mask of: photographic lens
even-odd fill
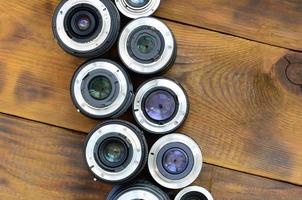
[[[131,180],[137,176],[144,167],[147,159],[148,147],[142,131],[132,124],[121,120],[111,120],[98,125],[89,133],[85,143],[85,157],[89,169],[98,180],[113,183],[122,183]]]
[[[135,119],[140,126],[147,131],[151,133],[159,134],[163,134],[172,132],[178,128],[184,121],[187,116],[189,108],[188,99],[186,94],[184,90],[179,83],[170,79],[164,78],[157,78],[148,81],[142,84],[139,88],[136,94],[134,99],[133,110],[133,114]]]
[[[71,86],[71,96],[74,104],[79,111],[89,117],[96,118],[106,118],[108,117],[115,118],[123,114],[130,106],[134,97],[132,85],[128,75],[124,69],[116,63],[112,61],[103,59],[96,59],[87,62],[80,66],[75,73],[72,79]]]
[[[160,0],[115,0],[116,5],[120,12],[124,15],[130,18],[137,18],[149,16],[153,14],[158,8],[160,4]]]
[[[198,145],[194,140],[187,136],[182,134],[175,133],[164,136],[154,143],[150,151],[148,159],[148,168],[151,175],[156,182],[163,186],[167,188],[174,189],[179,189],[187,186],[191,184],[198,176],[201,170],[202,166],[202,156],[201,151]]]
[[[197,186],[191,186],[186,188],[185,188],[179,192],[175,198],[175,200],[213,200],[213,198],[211,194],[205,189],[201,187]]]
[[[111,83],[109,79],[103,76],[98,76],[94,78],[89,82],[89,94],[94,98],[100,100],[102,100],[106,98],[110,95],[112,91],[112,87]]]
[[[188,165],[189,160],[187,155],[182,149],[178,148],[171,148],[164,153],[163,158],[163,166],[165,170],[169,173],[174,174],[180,174],[184,172]]]
[[[166,70],[174,63],[176,56],[176,43],[173,34],[170,30],[164,23],[157,19],[149,17],[145,17],[134,20],[127,25],[121,33],[118,45],[118,49],[120,57],[124,64],[131,70],[137,73],[144,74],[153,74],[162,72]]]
[[[164,193],[161,189],[150,183],[146,181],[139,181],[135,183],[130,185],[118,186],[114,187],[107,197],[107,199],[105,200],[168,200],[170,199],[167,194]]]
[[[176,103],[174,98],[170,92],[163,90],[157,90],[148,95],[145,101],[145,110],[147,114],[151,119],[155,120],[162,121],[170,119],[173,115],[176,109]]]
[[[117,39],[120,25],[120,17],[118,12],[113,3],[107,0],[92,0],[88,1],[84,0],[62,0],[57,7],[53,17],[52,27],[54,35],[59,45],[67,52],[75,56],[88,57],[94,57],[104,53],[110,49]]]

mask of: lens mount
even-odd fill
[[[116,63],[112,61],[104,59],[94,59],[81,65],[75,73],[72,79],[71,86],[71,96],[74,104],[79,111],[89,117],[96,118],[104,118],[108,117],[115,118],[124,113],[130,106],[134,97],[132,84],[128,75],[124,69]]]
[[[148,165],[149,171],[154,180],[158,183],[164,187],[172,189],[179,189],[187,186],[191,184],[199,175],[202,168],[202,154],[200,149],[198,145],[194,140],[187,136],[182,134],[177,133],[173,133],[162,137],[153,145],[150,151],[148,159]],[[176,175],[166,170],[164,166],[165,162],[163,154],[168,150],[173,148],[180,149],[188,155],[188,159],[186,164],[186,168]],[[168,160],[166,164],[173,165],[177,167],[181,167],[182,161],[176,154],[175,160]]]
[[[203,200],[213,200],[213,198],[211,194],[204,188],[197,186],[192,186],[185,188],[180,191],[175,198],[175,200],[186,200],[195,197],[194,199]]]
[[[110,49],[117,39],[120,26],[120,17],[118,12],[113,3],[108,0],[62,0],[56,9],[53,18],[52,26],[54,35],[59,45],[67,52],[76,56],[85,57],[92,57],[103,54]]]
[[[109,194],[106,200],[128,200],[132,199],[147,200],[168,200],[170,199],[161,189],[154,185],[146,181],[142,181],[133,184],[130,186],[118,186],[114,187],[112,191]]]
[[[188,98],[186,93],[180,84],[173,80],[166,78],[155,78],[144,83],[140,86],[134,98],[133,109],[133,114],[136,121],[143,129],[151,133],[158,134],[164,134],[172,132],[178,128],[182,124],[186,118],[188,114],[189,108]],[[152,98],[150,101],[150,106],[147,100],[151,95],[159,91],[163,91],[167,94],[155,94],[154,101]],[[147,105],[153,109],[148,115]],[[158,99],[156,96],[162,95]],[[153,108],[158,107],[157,110]]]
[[[89,134],[85,142],[85,149],[84,151],[85,159],[90,171],[93,173],[96,178],[100,180],[105,182],[116,183],[122,183],[130,180],[136,177],[144,167],[147,159],[147,155],[148,149],[146,141],[142,131],[132,124],[128,122],[120,120],[111,120],[100,124],[93,129]],[[119,149],[120,146],[115,146],[109,141],[118,140],[122,142],[127,149],[127,152],[124,157],[116,162],[111,159],[110,155],[114,154],[117,155],[122,152]],[[111,145],[111,154],[107,154],[105,150],[107,145]],[[108,155],[110,159],[105,158]]]
[[[134,0],[115,0],[116,5],[120,12],[124,15],[130,18],[134,18],[133,19],[141,17],[146,17],[152,15],[158,8],[160,4],[160,0],[143,0],[142,2],[140,1],[135,2]]]
[[[157,19],[150,17],[144,17],[132,21],[125,27],[120,36],[118,44],[118,49],[120,57],[124,64],[131,70],[137,73],[142,74],[153,74],[161,72],[168,69],[174,62],[176,57],[176,41],[172,32],[163,22]]]

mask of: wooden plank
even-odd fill
[[[0,199],[11,200],[18,199],[29,199],[33,200],[48,199],[62,199],[66,200],[73,199],[82,200],[105,199],[106,194],[112,189],[110,185],[92,181],[92,177],[89,173],[84,163],[82,152],[83,142],[85,135],[78,132],[71,131],[39,123],[8,116],[0,114],[0,153],[1,157],[0,166]],[[271,200],[285,200],[293,199],[297,200],[301,199],[302,187],[245,174],[210,165],[205,164],[201,175],[194,184],[203,186],[212,191],[213,195],[217,200],[222,199],[242,200],[247,199],[260,200],[264,199]]]
[[[211,191],[215,199],[232,200],[256,200],[260,199],[271,200],[302,200],[302,193],[301,188],[290,184],[286,184],[282,182],[278,182],[263,178],[229,170],[223,168],[217,167],[213,167]]]
[[[302,5],[300,0],[244,0],[236,1],[214,0],[192,0],[188,1],[170,0],[163,0],[160,8],[156,15],[167,19],[172,19],[176,21],[226,33],[277,46],[298,50],[302,50]]]
[[[287,51],[283,49],[184,25],[168,22],[176,36],[179,48],[176,63],[167,75],[176,79],[181,82],[189,93],[191,108],[189,117],[181,130],[194,138],[203,148],[206,162],[225,167],[298,184],[302,184],[302,116],[301,91],[292,92],[287,84],[285,88],[282,76],[278,76],[279,71],[275,69],[275,64]],[[0,112],[6,113],[80,131],[88,132],[96,122],[77,113],[72,104],[69,95],[69,82],[75,69],[82,61],[63,52],[53,40],[50,25],[51,15],[57,1],[42,1],[34,0],[26,3],[13,0],[8,2],[9,9],[4,11],[2,6],[0,14],[0,29],[5,31],[0,33],[0,79],[1,83],[0,98]]]

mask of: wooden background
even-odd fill
[[[189,1],[171,0],[162,0],[162,4],[156,15],[164,20],[174,32],[178,43],[178,53],[176,63],[166,75],[181,82],[189,94],[191,107],[188,119],[179,131],[191,136],[201,145],[206,165],[196,183],[203,186],[211,191],[215,199],[237,200],[261,200],[265,199],[280,200],[302,200],[302,54],[298,51],[302,51],[302,0],[244,0],[238,1],[216,0],[193,0]],[[51,17],[59,0],[35,0],[27,1],[12,0],[0,2],[0,189],[0,200],[21,199],[83,199],[103,199],[112,186],[93,182],[84,164],[82,155],[83,141],[87,133],[98,121],[89,119],[76,112],[69,95],[69,86],[71,77],[75,70],[84,60],[68,55],[60,49],[53,39],[51,28]],[[107,58],[117,58],[114,50]],[[132,120],[131,112],[122,118]],[[133,76],[134,82],[139,83],[141,79]]]

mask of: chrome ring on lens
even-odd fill
[[[112,61],[104,59],[95,59],[90,61],[89,61],[80,66],[73,76],[71,84],[71,95],[74,105],[77,107],[78,111],[89,117],[96,118],[104,118],[108,117],[115,118],[124,113],[130,106],[134,97],[132,84],[128,75],[124,69],[116,63]]]
[[[200,149],[198,145],[194,140],[187,136],[182,134],[177,133],[173,133],[162,137],[153,145],[150,151],[148,159],[148,165],[149,171],[155,181],[164,187],[172,189],[179,189],[187,186],[194,182],[194,181],[199,175],[202,168],[202,154]]]
[[[106,200],[128,200],[132,199],[147,200],[169,200],[170,198],[159,188],[152,184],[148,182],[144,181],[145,182],[141,182],[135,183],[129,186],[118,186],[114,187],[112,191],[108,195]]]
[[[188,114],[189,108],[188,98],[184,90],[179,83],[173,80],[165,78],[157,78],[146,82],[141,85],[136,94],[134,98],[133,109],[133,114],[135,119],[140,126],[145,130],[151,133],[159,134],[163,134],[167,133],[172,132],[178,128],[184,121]]]
[[[91,57],[103,54],[110,49],[117,39],[120,26],[120,17],[118,12],[113,3],[107,0],[62,0],[56,9],[53,19],[53,26],[52,26],[54,35],[59,45],[67,52],[76,56],[87,57]]]
[[[122,183],[135,178],[144,167],[147,159],[148,149],[146,141],[142,131],[132,124],[121,120],[112,120],[103,123],[97,126],[91,131],[86,140],[84,153],[87,164],[90,170],[98,180],[113,183]]]
[[[176,56],[176,41],[172,32],[165,23],[159,20],[151,17],[144,17],[132,21],[125,27],[120,36],[118,45],[118,49],[120,57],[126,67],[135,72],[141,74],[152,74],[159,73],[166,70],[174,63]]]
[[[183,200],[192,199],[209,200],[213,200],[213,198],[211,194],[204,188],[197,186],[191,186],[186,188],[185,188],[179,192],[175,198],[175,200]]]
[[[120,12],[124,15],[130,18],[134,18],[145,17],[152,15],[158,8],[160,4],[160,0],[115,0],[116,5]]]

